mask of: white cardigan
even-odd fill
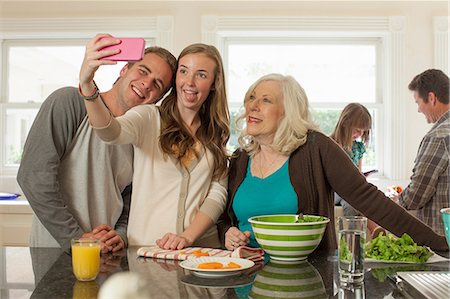
[[[158,108],[153,105],[141,105],[133,108],[124,115],[114,119],[105,128],[94,128],[101,139],[110,143],[119,144],[133,143],[134,147],[134,164],[133,187],[128,229],[128,239],[129,245],[152,245],[167,232],[181,234],[189,225],[198,211],[201,211],[207,215],[215,222],[224,210],[227,196],[226,185],[226,177],[220,181],[212,179],[214,169],[212,155],[208,150],[203,150],[198,160],[194,160],[188,168],[184,167],[173,157],[164,158],[159,142],[161,122]],[[205,245],[205,241],[213,238],[217,240],[217,228],[213,225],[197,243]],[[210,244],[211,247],[219,244]]]

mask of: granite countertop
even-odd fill
[[[449,271],[450,264],[446,262],[431,264],[368,264],[363,285],[353,289],[339,288],[336,257],[314,252],[306,262],[281,266],[273,262],[250,269],[245,274],[224,278],[201,278],[178,266],[177,262],[138,257],[136,253],[138,247],[132,247],[115,254],[102,255],[100,274],[94,282],[78,282],[72,274],[71,257],[57,248],[0,247],[0,269],[2,278],[1,293],[6,294],[6,298],[95,298],[102,284],[112,275],[118,272],[128,271],[137,273],[144,286],[147,298],[246,298],[250,293],[254,297],[263,292],[272,299],[282,294],[269,289],[263,289],[269,284],[281,286],[294,277],[297,286],[313,282],[315,294],[320,298],[337,298],[339,293],[365,294],[366,298],[377,298],[396,297],[399,292],[385,275],[403,270],[426,271]],[[302,291],[300,286],[296,292]],[[448,252],[444,254],[448,257]]]

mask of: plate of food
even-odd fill
[[[192,271],[194,275],[201,277],[218,277],[231,276],[239,274],[242,270],[248,269],[254,266],[254,262],[249,260],[240,258],[222,257],[198,257],[200,258],[191,259],[183,261],[179,264],[182,268]]]
[[[365,251],[365,261],[368,262],[395,263],[430,263],[446,261],[449,260],[438,255],[426,247],[417,245],[408,234],[404,233],[400,238],[398,238],[391,234],[384,235],[380,235],[366,244]]]

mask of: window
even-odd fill
[[[369,91],[375,95],[375,102],[363,102],[374,113],[373,142],[375,146],[376,158],[380,176],[389,179],[402,179],[406,177],[404,153],[405,133],[407,124],[401,100],[407,97],[404,79],[406,45],[405,41],[406,21],[405,16],[373,17],[362,16],[358,17],[302,16],[254,16],[250,17],[206,15],[202,17],[202,42],[215,45],[223,53],[227,53],[229,45],[238,42],[242,44],[303,45],[325,44],[346,45],[375,45],[376,57],[374,90]],[[345,103],[357,100],[362,102],[363,95],[358,95],[358,99],[346,99],[335,102],[318,101],[318,93],[315,96],[313,87],[308,87],[306,78],[301,83],[306,89],[315,111],[322,109],[342,109]],[[267,61],[258,49],[254,54],[261,61]],[[225,68],[229,67],[228,62],[230,58],[224,55]],[[229,87],[231,79],[227,78]],[[328,89],[329,85],[322,88]],[[239,109],[235,105],[234,110]]]
[[[378,168],[377,157],[377,117],[381,102],[377,89],[379,90],[378,74],[380,62],[378,53],[380,45],[379,39],[371,39],[325,38],[321,39],[299,38],[286,40],[278,39],[257,38],[235,39],[229,38],[224,45],[224,53],[227,77],[227,83],[231,115],[234,119],[242,108],[243,99],[248,87],[263,75],[271,73],[279,73],[293,76],[302,86],[306,91],[315,120],[320,126],[322,131],[328,135],[332,132],[343,107],[350,102],[358,102],[364,104],[370,111],[374,120],[371,142],[363,162],[363,168]],[[228,145],[232,148],[237,147],[237,136],[232,136]],[[233,129],[232,134],[239,133]]]
[[[79,69],[82,62],[87,40],[76,39],[68,40],[57,39],[59,40],[6,40],[3,44],[3,49],[5,65],[5,85],[3,97],[6,101],[3,105],[5,124],[3,131],[4,141],[4,167],[9,168],[17,167],[20,162],[23,148],[27,135],[41,104],[53,91],[64,86],[77,86]],[[101,67],[96,74],[96,80],[100,88],[104,90],[109,89],[116,79],[119,72],[124,63],[118,63],[117,65]]]

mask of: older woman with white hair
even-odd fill
[[[231,250],[241,245],[257,246],[248,218],[256,215],[273,214],[316,214],[334,219],[334,211],[333,190],[338,193],[363,214],[397,235],[407,232],[417,243],[428,246],[436,250],[449,250],[444,236],[437,234],[429,227],[409,214],[406,210],[396,204],[366,180],[339,145],[328,137],[318,131],[312,120],[307,97],[304,90],[293,77],[276,74],[270,74],[259,78],[249,89],[244,98],[245,113],[240,119],[245,119],[246,125],[239,139],[240,147],[234,154],[231,160],[229,174],[227,207],[218,224],[222,245]],[[318,250],[334,251],[337,246],[334,222],[330,221]]]

